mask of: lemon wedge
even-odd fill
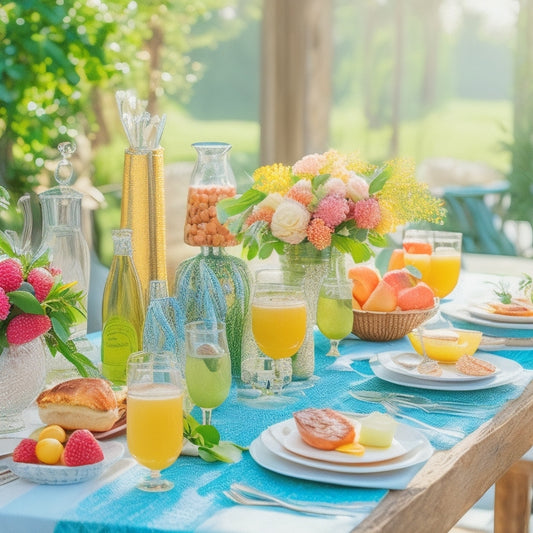
[[[353,442],[351,443],[339,446],[335,450],[340,452],[358,456],[364,455],[365,451],[365,447],[357,442]]]

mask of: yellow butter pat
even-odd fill
[[[386,414],[377,412],[374,412],[360,420],[361,427],[360,428],[359,443],[368,446],[385,448],[391,445],[397,426],[397,422],[390,416]]]

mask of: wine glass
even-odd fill
[[[150,475],[137,485],[139,489],[150,492],[161,492],[170,490],[174,483],[161,477],[161,471],[174,463],[180,454],[183,442],[183,413],[182,409],[183,393],[183,382],[174,353],[139,351],[130,355],[127,364],[127,404],[128,408],[127,433],[127,442],[130,453],[140,464],[150,469]]]
[[[229,394],[231,383],[231,363],[226,335],[225,324],[211,321],[195,321],[185,325],[185,339],[186,351],[185,374],[188,393],[193,403],[202,409],[202,424],[211,425],[212,410],[222,404]]]
[[[330,348],[326,355],[336,357],[340,355],[338,348],[339,342],[352,331],[353,325],[352,292],[352,285],[349,281],[333,278],[327,278],[322,284],[319,294],[317,308],[317,325],[322,334],[330,339]]]
[[[278,272],[270,276],[258,277],[254,287],[251,309],[252,321],[252,332],[258,347],[266,356],[272,360],[272,381],[267,392],[278,394],[290,381],[290,376],[285,371],[286,362],[290,362],[289,358],[299,350],[305,339],[307,314],[306,303],[302,287],[280,281],[284,277]]]

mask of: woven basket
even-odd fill
[[[353,310],[353,325],[352,332],[358,337],[363,340],[384,342],[394,340],[401,338],[434,315],[438,309],[438,303],[433,308],[423,310],[380,312]]]

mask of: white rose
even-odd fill
[[[271,193],[266,196],[262,201],[257,204],[257,208],[266,207],[270,208],[276,210],[282,201],[284,197],[279,193]]]
[[[289,199],[283,199],[273,215],[271,226],[271,231],[274,236],[279,239],[290,244],[297,244],[303,241],[306,237],[306,232],[308,224],[310,220],[310,214],[304,206],[295,200]]]
[[[356,202],[362,199],[368,198],[369,194],[369,185],[364,178],[359,176],[352,171],[350,173],[350,177],[346,185],[347,194],[349,198]]]

